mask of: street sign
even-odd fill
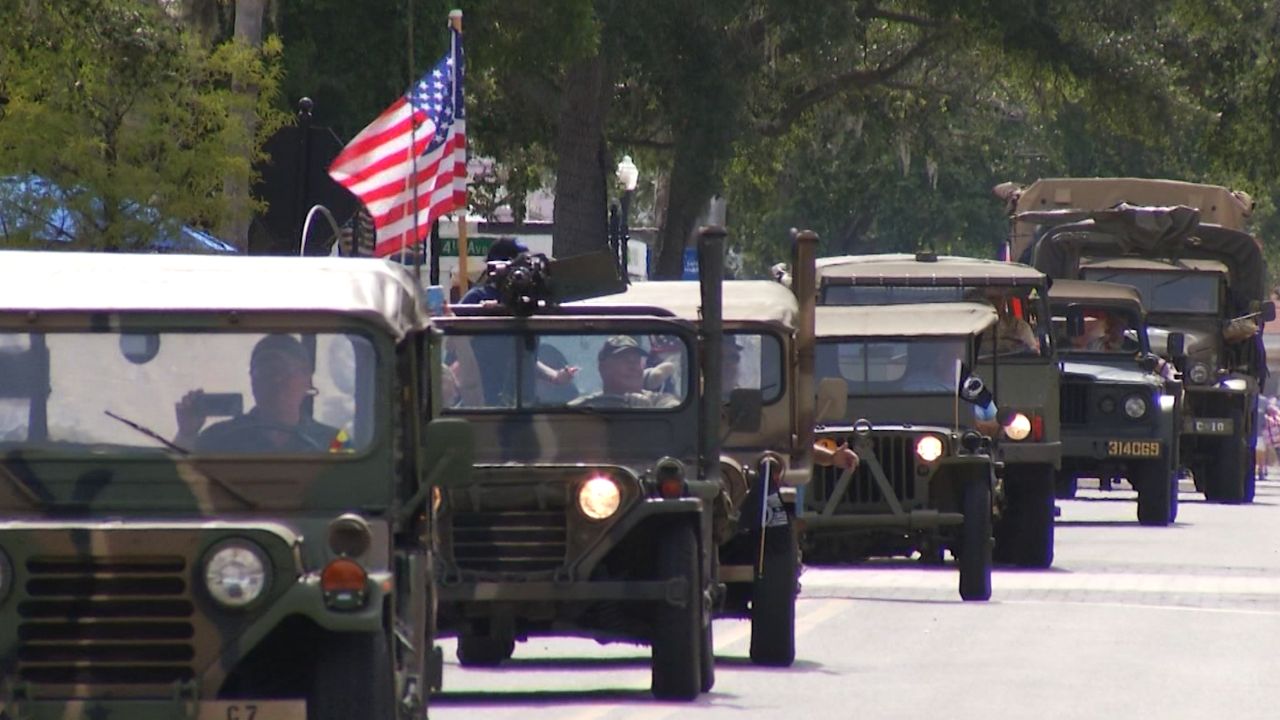
[[[684,248],[682,280],[697,280],[699,277],[699,268],[697,254],[697,249],[693,247]]]

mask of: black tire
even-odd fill
[[[996,557],[1004,557],[1017,566],[1031,568],[1047,568],[1052,565],[1054,554],[1055,473],[1051,465],[1021,466],[1006,472],[1005,483],[1006,504],[1004,521],[1009,527],[1005,533],[997,534]],[[1001,548],[1001,544],[1008,544],[1007,548]]]
[[[1055,474],[1055,497],[1058,499],[1073,499],[1077,496],[1078,486],[1077,478],[1073,473],[1066,471],[1057,471]]]
[[[757,666],[787,667],[793,664],[795,657],[795,611],[797,590],[798,550],[794,526],[790,522],[785,526],[766,528],[763,573],[753,582],[751,617],[750,659]]]
[[[715,673],[714,636],[712,619],[708,614],[704,627],[703,633],[702,652],[700,656],[701,681],[700,688],[702,693],[710,692],[713,688],[716,680]]]
[[[991,483],[986,477],[968,479],[963,486],[962,510],[964,515],[964,521],[961,527],[958,558],[959,570],[959,589],[961,598],[966,601],[985,601],[990,599],[992,589],[991,582],[992,566]]]
[[[702,683],[704,612],[702,601],[697,539],[689,522],[677,522],[666,527],[658,539],[657,578],[663,580],[682,578],[687,580],[688,589],[682,608],[661,600],[657,605],[652,632],[651,691],[656,698],[667,700],[693,700],[698,696]]]
[[[514,639],[500,639],[487,636],[471,635],[460,635],[458,640],[456,656],[460,665],[464,667],[495,667],[511,657],[514,651]]]
[[[1240,413],[1232,413],[1233,427],[1237,428],[1237,435],[1221,439],[1216,453],[1208,464],[1209,475],[1204,484],[1205,497],[1211,502],[1229,504],[1249,503],[1253,501],[1255,481],[1254,474],[1254,458],[1249,437],[1251,430],[1252,418],[1243,418]]]
[[[358,717],[395,718],[395,684],[388,642],[384,632],[371,633],[333,633],[317,645],[316,669],[307,696],[307,720],[347,720]]]
[[[1167,526],[1176,515],[1176,473],[1161,460],[1136,464],[1136,469],[1130,471],[1135,476],[1130,481],[1138,492],[1137,513],[1139,524],[1147,526]]]

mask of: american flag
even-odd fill
[[[440,216],[466,205],[466,142],[463,85],[464,59],[460,32],[451,29],[451,51],[403,95],[351,141],[331,164],[328,174],[358,197],[365,205],[376,226],[375,256],[383,257],[407,248],[415,251],[417,240],[428,236],[431,224]]]

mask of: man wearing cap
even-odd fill
[[[486,263],[501,261],[511,261],[522,253],[528,252],[528,247],[513,237],[501,237],[492,244],[486,256]],[[469,289],[460,300],[460,304],[479,304],[486,301],[498,301],[500,298],[497,287],[490,281],[486,272],[484,281]]]
[[[179,431],[174,440],[175,444],[200,451],[257,453],[262,452],[326,452],[340,431],[304,415],[302,405],[307,397],[317,394],[312,382],[312,360],[300,341],[289,335],[272,333],[260,340],[253,349],[250,360],[250,378],[255,407],[246,413],[201,430],[208,417],[199,402],[204,390],[198,389],[187,393],[175,407]]]
[[[598,352],[598,370],[602,384],[602,390],[579,397],[568,403],[568,407],[619,407],[642,408],[668,408],[677,406],[679,402],[673,395],[645,390],[645,360],[648,354],[632,336],[616,335],[608,338]]]

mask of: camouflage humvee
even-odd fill
[[[792,268],[808,268],[808,273],[798,273],[790,291],[774,281],[733,280],[723,282],[722,400],[727,404],[727,421],[721,446],[721,476],[724,486],[714,507],[713,532],[719,545],[718,577],[727,590],[717,607],[718,615],[751,619],[750,659],[756,664],[789,667],[795,659],[795,602],[798,591],[798,545],[794,526],[783,498],[809,481],[812,459],[814,392],[812,372],[813,340],[813,266],[817,235],[800,232],[794,243]],[[586,301],[582,306],[631,305],[634,312],[670,316],[694,322],[702,320],[699,283],[692,281],[634,283],[625,294]],[[830,402],[838,401],[843,415],[844,388]]]
[[[1137,509],[1139,521],[1145,525],[1167,525],[1176,519],[1178,508],[1178,443],[1181,383],[1167,379],[1158,370],[1165,364],[1150,352],[1141,297],[1131,286],[1089,281],[1058,280],[1052,285],[1049,295],[1059,354],[1063,361],[1060,408],[1063,439],[1063,464],[1058,483],[1059,497],[1073,496],[1077,475],[1100,477],[1106,485],[1112,477],[1124,476],[1138,494]]]
[[[979,299],[996,307],[999,317],[996,334],[986,335],[974,371],[998,390],[997,402],[1006,423],[994,449],[996,460],[1005,464],[1003,505],[996,522],[995,560],[1027,567],[1050,567],[1054,553],[1054,474],[1061,461],[1058,400],[1058,370],[1051,333],[1047,297],[1049,282],[1043,273],[1023,265],[981,259],[920,253],[916,255],[892,254],[820,258],[817,263],[819,305],[882,305]]]
[[[832,558],[911,555],[917,551],[925,561],[940,562],[944,548],[959,560],[959,593],[964,600],[988,600],[991,593],[992,512],[997,485],[990,440],[978,428],[972,404],[961,400],[962,385],[974,396],[983,391],[968,370],[974,367],[981,335],[993,332],[998,316],[989,305],[977,303],[941,303],[924,305],[817,307],[815,375],[822,383],[832,380],[842,383],[849,399],[844,419],[818,426],[817,440],[831,448],[847,443],[862,459],[856,471],[815,466],[813,480],[798,492],[797,520],[806,534],[806,547]]]
[[[1260,333],[1263,322],[1274,320],[1274,305],[1265,299],[1266,266],[1258,241],[1246,232],[1201,222],[1200,212],[1193,207],[1141,207],[1122,204],[1114,208],[1019,212],[1014,222],[1039,226],[1037,241],[1029,248],[1036,266],[1053,277],[1113,282],[1135,287],[1143,299],[1152,347],[1181,369],[1185,396],[1182,404],[1180,464],[1190,469],[1198,489],[1211,501],[1231,503],[1252,502],[1255,490],[1254,463],[1256,406],[1266,368]],[[1138,181],[1114,181],[1127,189]]]
[[[453,306],[457,316],[440,319],[461,388],[459,403],[444,412],[471,421],[479,441],[471,486],[443,493],[438,525],[441,632],[458,635],[458,660],[464,665],[498,665],[512,654],[516,641],[539,635],[584,635],[605,642],[636,642],[652,645],[652,692],[659,698],[690,700],[714,684],[711,607],[717,595],[710,507],[720,493],[718,456],[720,331],[718,259],[722,257],[723,232],[701,237],[704,324],[637,311],[625,305],[573,306],[541,301],[525,306],[534,311],[519,317],[506,305]],[[530,282],[553,293],[565,274],[549,266],[547,281]]]
[[[438,682],[440,661],[433,647],[430,535],[433,482],[466,482],[471,460],[468,427],[453,420],[429,423],[439,356],[409,275],[384,261],[64,253],[6,252],[0,258],[0,620],[0,716],[11,718],[252,718],[274,720],[423,717],[428,689]]]

